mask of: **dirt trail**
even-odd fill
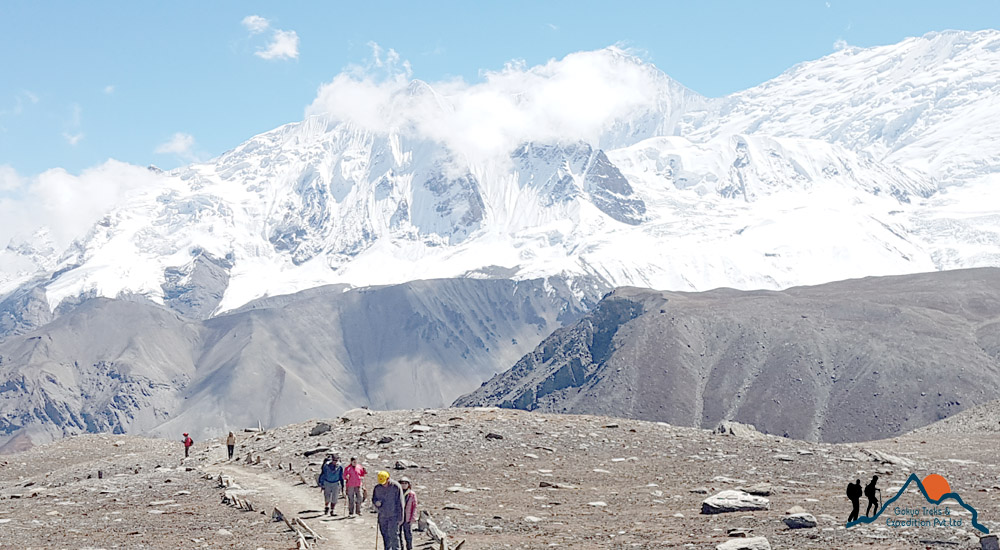
[[[268,506],[268,510],[275,506],[290,517],[296,516],[302,519],[324,539],[314,544],[313,548],[332,550],[355,550],[374,547],[376,534],[376,515],[368,513],[363,507],[361,518],[346,518],[346,502],[338,503],[336,517],[322,516],[322,496],[318,488],[301,484],[293,485],[291,480],[275,476],[271,471],[254,469],[235,464],[214,464],[203,466],[202,470],[213,475],[224,474],[232,477],[234,481],[244,489],[257,491],[256,495],[246,497],[256,505]]]

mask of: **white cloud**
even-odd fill
[[[843,38],[839,38],[834,42],[833,47],[835,51],[839,51],[848,48],[849,44]]]
[[[263,17],[256,15],[248,15],[241,22],[243,26],[249,30],[251,34],[257,34],[266,31],[270,26],[269,20]]]
[[[8,165],[0,165],[0,192],[12,192],[18,190],[23,186],[24,182],[23,178],[20,177],[14,168]]]
[[[483,73],[483,83],[470,84],[457,80],[426,84],[410,81],[410,66],[391,50],[385,52],[373,43],[374,59],[365,67],[351,67],[320,88],[306,115],[326,114],[336,119],[349,121],[376,132],[387,132],[391,129],[420,138],[441,142],[455,153],[471,159],[494,158],[510,151],[525,140],[561,142],[581,140],[596,143],[608,127],[637,108],[657,105],[660,90],[659,74],[618,48],[576,53],[535,67],[526,67],[524,63],[510,63],[501,70]]]
[[[275,30],[271,37],[271,41],[263,48],[255,52],[255,55],[264,59],[269,60],[297,59],[299,55],[299,37],[295,31]]]
[[[62,136],[66,140],[68,144],[72,146],[76,146],[85,136],[82,132],[70,133],[72,132],[63,132]]]
[[[557,25],[550,23],[546,23],[546,25],[550,30],[557,31],[559,30],[559,27]]]
[[[107,85],[103,90],[105,94],[110,95],[114,93],[117,86],[113,85]]]
[[[101,165],[87,169],[77,176],[60,169],[52,169],[32,177],[21,177],[10,166],[0,166],[0,188],[13,185],[16,192],[7,196],[0,195],[0,246],[4,246],[15,235],[29,235],[41,227],[48,227],[57,246],[64,247],[84,233],[102,216],[134,190],[156,186],[164,181],[164,177],[141,167],[113,160],[109,160]]]
[[[185,160],[195,160],[196,156],[193,150],[195,143],[195,138],[190,134],[177,132],[169,139],[155,148],[154,152],[158,154],[174,154]]]
[[[82,109],[79,104],[73,103],[70,118],[66,125],[66,129],[62,132],[62,136],[70,146],[76,146],[84,137],[84,133],[80,130],[82,115]]]
[[[0,116],[11,115],[21,115],[24,111],[25,103],[36,104],[39,102],[39,97],[34,93],[28,90],[22,90],[14,95],[14,104],[11,108],[5,109],[0,109]]]

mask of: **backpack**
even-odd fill
[[[854,498],[852,488],[853,490],[854,484],[855,483],[849,483],[846,490],[846,494],[849,499],[853,499]]]

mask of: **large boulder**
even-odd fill
[[[814,528],[817,526],[817,522],[814,516],[806,512],[802,512],[786,516],[783,520],[786,525],[791,529]]]
[[[754,538],[737,539],[731,540],[721,544],[717,545],[716,550],[771,550],[771,547],[768,541],[765,537],[752,537]]]
[[[323,422],[319,422],[309,433],[310,436],[316,436],[324,434],[331,431],[332,427],[330,424]]]
[[[742,491],[734,490],[726,490],[704,500],[702,506],[701,514],[716,514],[723,513],[768,510],[770,506],[770,502],[767,498],[751,495]]]

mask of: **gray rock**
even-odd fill
[[[330,451],[330,447],[319,447],[311,450],[306,451],[302,454],[306,457],[309,457],[318,454],[325,453]]]
[[[725,490],[703,501],[701,514],[712,514],[749,511],[768,510],[770,506],[769,500],[763,497],[755,496],[741,491],[731,490]]]
[[[784,523],[791,529],[811,528],[815,528],[817,524],[815,517],[808,513],[803,512],[803,513],[792,514],[783,518]]]
[[[494,433],[489,433],[484,437],[488,440],[501,440],[505,438],[502,435]]]
[[[383,436],[378,442],[378,444],[383,445],[389,444],[390,443],[394,441],[394,438],[393,438],[389,436]]]
[[[741,490],[752,495],[759,496],[771,496],[772,492],[772,486],[767,483],[758,483],[748,487]]]
[[[323,422],[319,422],[309,433],[310,436],[318,436],[326,433],[331,431],[332,427],[330,424]]]
[[[1000,542],[998,542],[998,535],[988,535],[981,538],[980,539],[981,550],[1000,550]]]
[[[411,468],[419,468],[419,465],[417,463],[410,461],[401,459],[401,460],[396,461],[395,466],[394,464],[394,469],[399,470],[403,470]]]
[[[735,539],[725,542],[716,546],[716,550],[771,550],[771,547],[768,541],[765,537],[752,537],[754,538]]]

